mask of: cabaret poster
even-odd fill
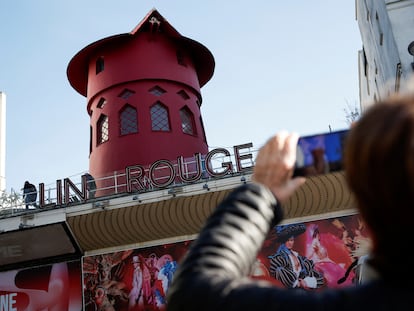
[[[63,310],[74,311],[82,310],[81,270],[80,261],[75,261],[71,262],[65,262],[36,267],[0,272],[0,310],[11,310],[15,311],[36,310],[61,311]]]
[[[307,290],[316,290],[331,287],[354,286],[358,283],[356,272],[361,258],[367,256],[371,246],[370,234],[364,223],[358,215],[347,216],[276,226],[270,232],[261,251],[258,255],[256,265],[252,272],[253,276],[268,278],[281,287],[292,288],[299,288]]]
[[[289,288],[301,288],[307,290],[318,290],[329,287],[355,286],[355,272],[354,265],[358,258],[367,253],[370,243],[369,233],[357,215],[348,216],[277,226],[270,231],[263,247],[257,257],[257,261],[251,272],[252,278],[263,278],[269,280],[278,286]],[[180,259],[185,253],[191,241],[186,241],[150,247],[83,257],[84,308],[88,311],[103,310],[152,310],[161,311],[166,309],[166,293]]]
[[[129,250],[84,257],[82,265],[83,269],[84,297],[84,307],[86,311],[104,310],[108,311],[117,310],[165,310],[166,302],[166,293],[175,271],[177,267],[177,263],[188,248],[190,241],[168,244],[153,247]]]

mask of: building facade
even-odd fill
[[[371,104],[395,92],[402,91],[409,87],[410,79],[413,73],[414,41],[411,30],[414,25],[412,17],[414,13],[414,1],[410,0],[383,0],[379,1],[371,0],[356,0],[356,16],[363,44],[362,50],[359,51],[359,83],[361,111],[365,109]]]

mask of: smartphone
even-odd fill
[[[346,136],[349,130],[345,128],[345,130],[334,131],[330,132],[305,136],[301,136],[298,141],[297,148],[297,156],[294,173],[294,176],[310,176],[322,174],[326,174],[331,172],[338,171],[343,169],[343,149]]]

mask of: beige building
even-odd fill
[[[410,87],[407,83],[412,76],[414,65],[414,37],[412,31],[414,25],[414,21],[412,17],[414,14],[414,0],[356,0],[356,16],[361,35],[363,45],[362,50],[358,51],[359,59],[359,78],[360,100],[362,111],[370,104],[394,92],[400,91]]]

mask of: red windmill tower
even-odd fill
[[[90,117],[90,144],[89,171],[97,180],[98,188],[113,187],[114,180],[101,180],[105,176],[113,176],[125,171],[126,167],[137,165],[148,165],[160,159],[177,160],[178,156],[192,157],[197,153],[206,154],[208,150],[200,109],[202,98],[200,90],[212,77],[215,65],[213,55],[205,46],[179,34],[157,10],[153,9],[146,16],[131,32],[105,38],[88,45],[74,56],[68,65],[67,74],[70,83],[75,90],[87,98],[87,111]],[[125,184],[125,177],[114,184]]]

